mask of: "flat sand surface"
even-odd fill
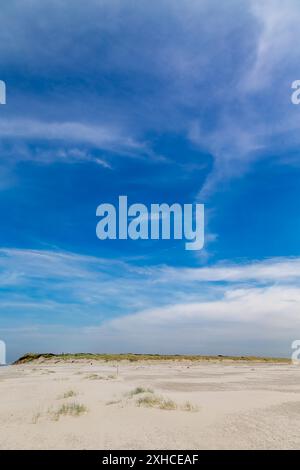
[[[271,363],[198,362],[114,363],[79,361],[75,363],[48,361],[0,368],[0,449],[234,449],[300,449],[300,366]]]

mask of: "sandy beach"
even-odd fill
[[[0,368],[0,449],[256,449],[295,449],[300,447],[300,368],[289,364],[228,362],[180,362],[175,361],[130,363],[126,362],[113,363],[80,361],[75,362],[42,361]]]

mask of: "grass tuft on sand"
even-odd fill
[[[76,392],[73,390],[69,390],[67,391],[62,395],[57,398],[59,399],[66,399],[77,396],[77,392]]]
[[[151,408],[156,408],[164,410],[176,410],[177,408],[177,404],[172,400],[161,397],[154,394],[149,394],[139,398],[136,402],[137,406]]]
[[[95,374],[92,374],[85,376],[85,379],[92,380],[114,380],[118,377],[116,375],[112,374],[104,376],[99,375],[94,373]]]
[[[103,380],[104,378],[104,377],[97,374],[90,374],[86,376],[85,379],[92,380]]]
[[[41,418],[41,414],[42,413],[38,412],[34,414],[32,418],[32,424],[37,424],[40,418]]]
[[[53,420],[58,421],[61,416],[70,416],[77,417],[87,412],[88,411],[85,405],[78,403],[73,402],[75,403],[67,403],[63,404],[60,408],[53,413]]]
[[[193,404],[188,401],[186,402],[181,406],[181,410],[191,412],[195,412],[199,411],[199,407],[198,406]]]
[[[118,399],[119,400],[111,400],[106,402],[106,406],[114,405],[122,403],[122,400]]]
[[[154,393],[152,389],[148,388],[141,387],[137,387],[127,394],[131,397],[135,396],[136,395],[147,393]]]

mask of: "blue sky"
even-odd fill
[[[291,83],[300,78],[300,51],[297,47],[300,7],[298,1],[230,0],[222,3],[212,0],[171,0],[149,1],[93,0],[68,2],[64,0],[11,2],[0,7],[0,78],[7,84],[7,104],[0,106],[0,338],[6,340],[10,360],[27,351],[83,351],[291,355],[290,343],[299,337],[300,265],[300,158],[298,152],[300,141],[300,107],[291,103]],[[96,236],[96,207],[103,202],[115,203],[121,194],[128,195],[130,203],[204,203],[206,210],[205,248],[198,252],[184,251],[184,241],[100,241]]]

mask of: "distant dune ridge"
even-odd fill
[[[209,355],[183,355],[177,354],[171,355],[149,354],[124,353],[120,354],[92,353],[63,353],[59,354],[47,353],[27,353],[14,362],[14,364],[23,364],[39,360],[39,362],[44,361],[77,361],[81,360],[102,361],[110,362],[111,361],[127,361],[131,362],[142,361],[235,361],[258,362],[276,362],[289,363],[292,361],[287,358],[263,357],[257,356],[239,356]]]

